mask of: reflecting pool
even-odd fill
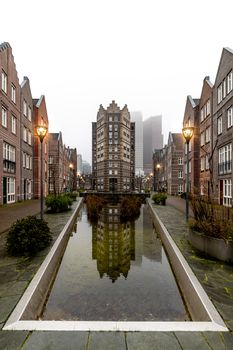
[[[169,321],[188,320],[189,318],[165,253],[160,240],[154,229],[147,205],[142,206],[140,218],[133,222],[121,223],[119,216],[119,204],[107,204],[102,212],[98,223],[92,224],[88,222],[85,205],[81,210],[76,225],[70,238],[61,264],[42,317],[45,320],[74,320],[97,321]]]

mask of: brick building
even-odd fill
[[[200,144],[199,135],[200,131],[199,112],[199,99],[194,99],[190,96],[188,96],[186,102],[185,110],[184,114],[183,123],[183,127],[191,126],[194,127],[194,134],[189,144],[189,152],[188,156],[189,164],[189,189],[191,193],[199,193],[200,166]],[[184,161],[183,170],[184,179],[183,184],[185,190],[186,186],[187,162],[187,145],[185,142],[184,146],[184,150],[183,157]]]
[[[213,163],[213,184],[214,200],[221,204],[228,206],[232,206],[232,157],[233,129],[233,51],[228,48],[224,48],[221,57],[213,90],[213,146],[214,150]]]
[[[213,85],[210,81],[208,76],[204,78],[199,104],[200,136],[200,195],[204,196],[209,198],[212,192],[212,131],[212,93]]]
[[[93,180],[98,191],[116,192],[127,191],[131,191],[134,185],[135,167],[135,125],[130,120],[130,114],[126,105],[121,110],[113,100],[112,102],[106,110],[101,104],[97,116],[97,123],[92,123],[93,141],[97,144],[93,144],[92,153],[92,167],[94,171],[94,176]]]
[[[48,118],[45,99],[45,95],[41,95],[40,99],[33,99],[34,121],[34,197],[39,199],[40,195],[40,148],[41,144],[39,138],[36,133],[36,126],[41,125],[48,127]],[[44,189],[43,190],[44,196],[47,196],[49,191],[48,190],[48,132],[43,141],[42,146],[42,159],[43,175],[43,179]]]
[[[168,137],[167,152],[167,157],[166,161],[167,165],[167,169],[166,173],[167,177],[167,190],[168,194],[173,195],[180,195],[183,191],[183,153],[184,141],[183,137],[181,133],[172,133],[170,132]]]
[[[55,194],[55,195],[59,194],[63,192],[63,164],[64,166],[63,159],[63,148],[62,133],[60,132],[58,133],[49,133],[48,136],[48,150],[49,154],[48,161],[48,184],[49,194]]]
[[[21,195],[21,200],[25,200],[33,198],[33,155],[34,133],[34,126],[33,105],[32,96],[31,92],[29,79],[25,76],[21,85],[21,177],[20,175],[21,181],[20,191]]]
[[[0,132],[0,204],[12,203],[20,199],[20,88],[18,76],[11,47],[8,43],[2,43],[0,47],[0,100],[1,115]]]

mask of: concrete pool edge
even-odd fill
[[[157,321],[132,322],[128,321],[57,321],[35,320],[35,316],[38,311],[36,306],[39,302],[35,299],[46,291],[38,287],[44,278],[42,285],[46,286],[46,269],[54,269],[53,260],[54,255],[59,254],[58,260],[60,259],[66,245],[67,241],[63,240],[64,236],[69,236],[70,231],[81,205],[81,200],[68,222],[65,226],[40,268],[22,297],[3,328],[3,330],[26,330],[31,331],[35,330],[48,331],[70,331],[74,330],[81,331],[202,331],[212,331],[227,332],[228,330],[217,311],[212,304],[201,286],[198,286],[198,292],[196,292],[199,300],[204,301],[201,311],[206,313],[202,316],[202,320],[182,322],[170,321],[165,321],[161,322]],[[185,274],[192,272],[190,268],[175,244],[158,216],[153,210],[151,203],[149,203],[153,216],[153,220],[160,232],[161,236],[167,237],[163,239],[165,248],[172,251],[174,249],[175,256],[179,253],[177,258]],[[191,281],[191,285],[196,285],[193,276],[187,278]],[[34,311],[34,317],[29,317]],[[58,249],[59,244],[63,246]],[[28,306],[28,312],[25,311]],[[35,303],[32,298],[33,294]]]

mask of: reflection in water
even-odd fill
[[[114,283],[122,274],[126,279],[130,268],[130,261],[135,259],[135,222],[127,223],[120,223],[120,204],[107,204],[102,211],[97,224],[92,226],[92,258],[97,260],[97,268],[101,278],[106,274]]]
[[[147,206],[142,206],[140,218],[131,223],[120,223],[119,218],[119,206],[110,204],[105,207],[97,224],[92,225],[88,222],[85,205],[82,209],[72,236],[70,238],[63,259],[42,317],[46,320],[56,320],[123,321],[163,321],[184,320],[188,318],[168,261],[160,240],[154,230]]]

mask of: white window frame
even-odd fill
[[[203,146],[205,145],[205,132],[204,131],[202,132],[201,133],[200,141],[202,147]]]
[[[205,169],[208,170],[209,170],[209,155],[207,154],[205,158]]]
[[[201,158],[201,168],[200,166],[202,172],[203,171],[205,170],[205,158],[203,155]]]
[[[7,110],[3,105],[2,107],[2,114],[1,112],[2,118],[1,117],[2,121],[2,127],[3,125],[6,129],[7,127]]]
[[[11,99],[15,104],[16,102],[16,88],[14,84],[11,84]]]
[[[227,76],[227,94],[228,94],[232,91],[233,87],[233,71],[231,71]]]
[[[222,97],[222,83],[218,86],[217,91],[217,102],[218,104],[221,103],[221,102],[223,98]]]
[[[223,205],[226,206],[230,207],[231,206],[232,198],[232,180],[230,179],[224,179],[223,182]]]
[[[23,130],[23,141],[26,142],[27,142],[27,129],[24,125]]]
[[[16,120],[15,116],[12,115],[11,118],[11,130],[13,134],[16,134]]]
[[[227,126],[229,129],[232,125],[233,127],[233,107],[231,106],[227,111]]]
[[[217,133],[218,135],[222,134],[222,123],[223,125],[222,120],[222,116],[219,116],[217,119]]]
[[[32,121],[32,110],[30,106],[28,106],[28,120],[31,121]]]
[[[3,91],[7,94],[7,75],[2,69],[2,80],[1,87]]]
[[[209,116],[210,114],[210,99],[208,99],[206,105],[206,116]]]
[[[181,183],[179,184],[178,185],[178,193],[179,195],[183,193],[183,184]]]
[[[183,157],[178,157],[178,165],[183,165]]]
[[[15,178],[11,177],[7,177],[7,203],[14,203],[15,201]]]
[[[178,170],[178,179],[183,179],[183,171],[182,170]]]
[[[31,145],[32,145],[32,135],[31,131],[28,130],[28,144]]]
[[[210,127],[207,127],[205,131],[205,141],[206,143],[210,142]]]
[[[25,99],[23,102],[23,113],[26,118],[27,116],[27,103]]]

